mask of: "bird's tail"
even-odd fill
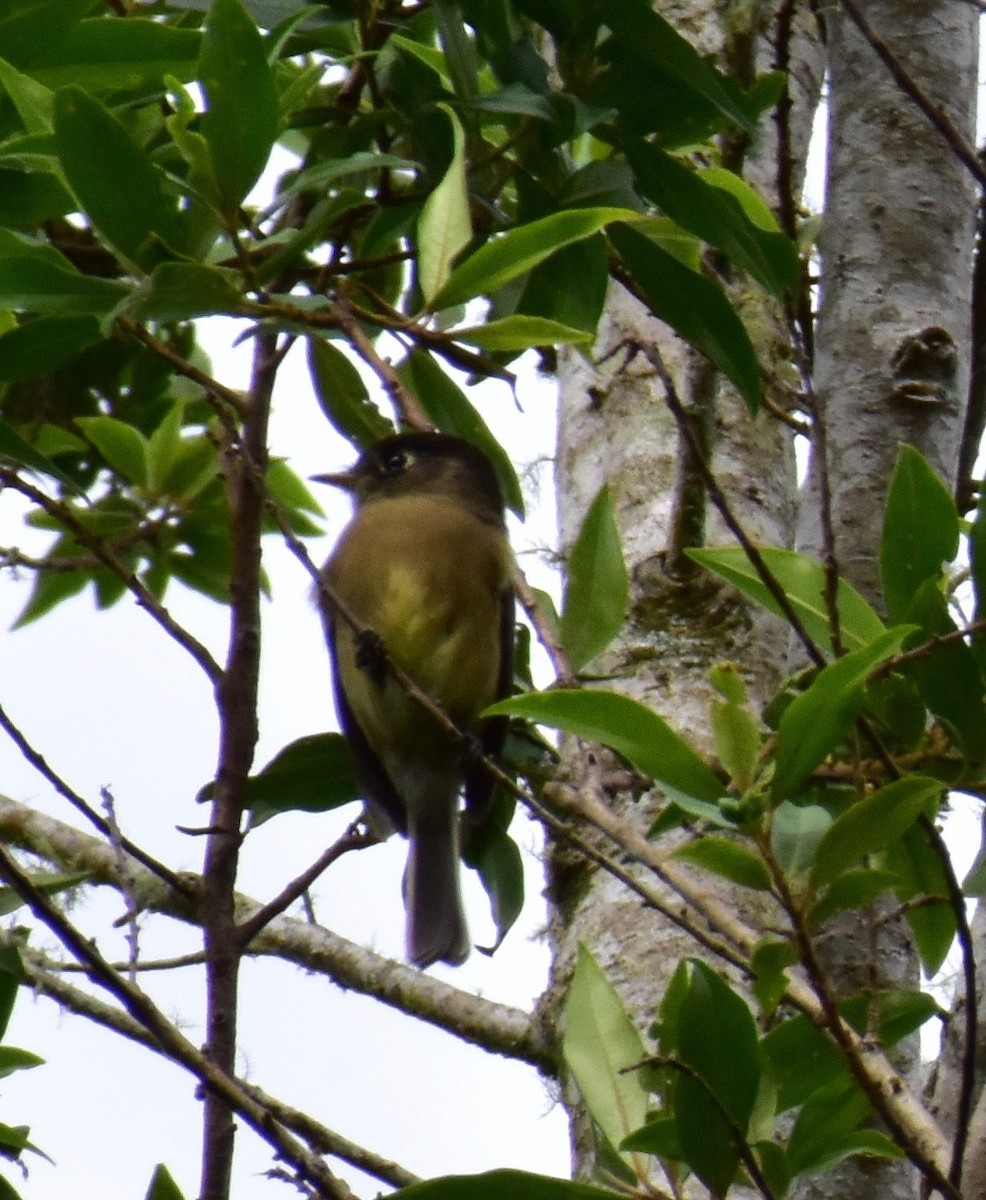
[[[454,812],[449,819],[412,823],[409,833],[410,846],[405,881],[405,900],[407,912],[407,958],[420,968],[425,968],[440,960],[457,966],[469,955],[470,941],[460,893],[456,818]]]

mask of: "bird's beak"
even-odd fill
[[[313,475],[309,477],[310,481],[326,484],[339,488],[348,492],[353,492],[357,489],[358,479],[354,472],[340,472]]]

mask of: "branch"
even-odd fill
[[[355,991],[432,1025],[482,1049],[532,1065],[548,1077],[555,1077],[558,1069],[556,1049],[547,1031],[521,1010],[486,1000],[361,947],[322,926],[280,915],[254,938],[248,953],[276,958],[329,978],[345,989]],[[92,883],[121,891],[124,885],[114,850],[100,840],[0,795],[0,844],[26,849],[67,870],[87,871]],[[197,927],[200,923],[196,902],[202,881],[193,873],[181,877],[187,892],[175,890],[134,861],[126,864],[133,896],[143,910],[158,913]],[[236,913],[243,923],[263,907],[255,899],[236,893]]]
[[[0,877],[24,899],[33,913],[87,969],[90,978],[116,998],[132,1019],[140,1025],[158,1045],[162,1054],[185,1067],[203,1084],[207,1096],[218,1095],[231,1110],[236,1112],[283,1158],[287,1161],[328,1200],[355,1200],[347,1184],[335,1177],[317,1157],[275,1121],[255,1099],[241,1088],[236,1080],[185,1039],[143,991],[123,978],[104,960],[91,941],[78,931],[15,863],[4,848],[0,848]]]
[[[256,1085],[237,1078],[237,1085],[260,1104],[281,1124],[297,1133],[315,1153],[330,1155],[352,1165],[391,1187],[405,1187],[417,1181],[417,1177],[399,1165],[346,1138],[314,1120],[307,1114],[266,1093]],[[42,955],[18,942],[17,946],[25,972],[24,985],[35,993],[48,996],[63,1010],[85,1018],[155,1053],[168,1057],[142,1024],[123,1010],[65,981]]]
[[[25,496],[51,516],[70,532],[77,541],[91,551],[98,561],[126,586],[138,603],[174,641],[186,649],[203,670],[213,685],[217,686],[222,674],[220,667],[204,645],[174,620],[165,606],[154,596],[133,571],[114,554],[100,537],[92,532],[75,516],[70,507],[54,499],[19,476],[16,471],[7,467],[0,467],[0,486],[8,486]]]

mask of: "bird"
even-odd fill
[[[369,827],[381,839],[396,831],[410,842],[404,880],[407,959],[422,970],[437,962],[460,965],[471,949],[459,884],[459,794],[464,791],[467,816],[479,822],[489,812],[495,782],[480,757],[501,755],[507,719],[479,717],[485,708],[510,693],[513,676],[514,595],[502,489],[489,456],[469,440],[439,432],[406,432],[384,437],[367,448],[349,471],[312,477],[348,491],[355,510],[322,570],[319,602],[332,662],[337,713],[352,755]],[[462,736],[452,735],[392,674],[386,660],[398,667],[453,723]]]

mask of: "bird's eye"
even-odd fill
[[[381,463],[382,472],[385,476],[392,477],[399,475],[406,469],[410,461],[410,456],[404,450],[394,450],[389,452],[382,458]]]

